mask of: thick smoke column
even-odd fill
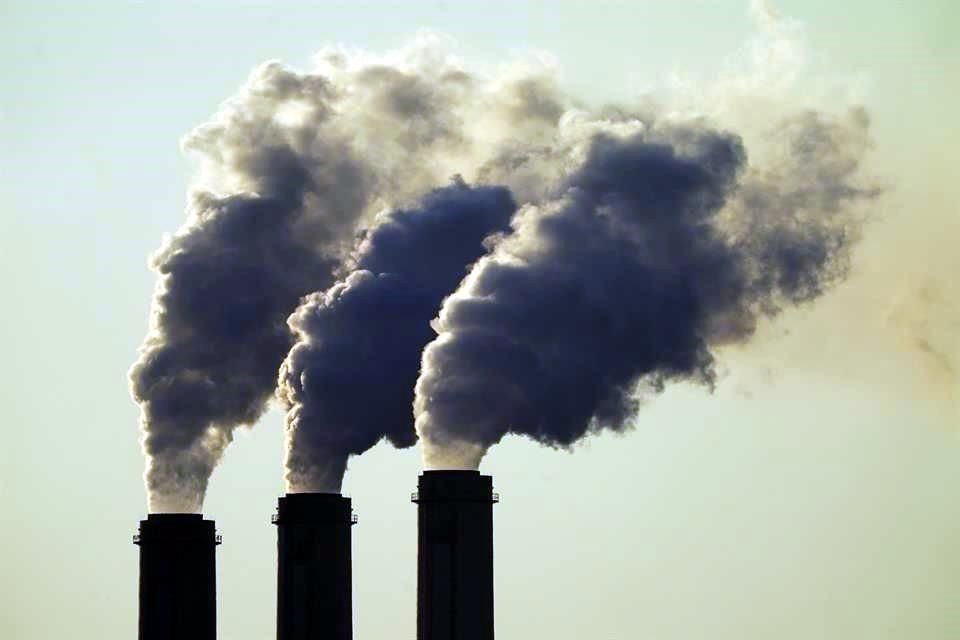
[[[411,409],[422,349],[434,337],[430,325],[444,297],[456,288],[470,264],[485,253],[484,240],[493,233],[507,231],[516,207],[508,190],[498,187],[469,187],[458,178],[453,186],[430,192],[417,208],[394,210],[361,241],[356,257],[356,269],[330,289],[308,296],[289,321],[298,340],[281,368],[279,394],[287,409],[287,482],[290,492],[314,491],[339,492],[349,454],[361,454],[385,437],[398,447],[410,446],[416,440]]]
[[[216,115],[185,138],[184,148],[200,158],[199,180],[190,197],[187,223],[161,247],[151,262],[159,277],[152,305],[150,329],[130,374],[132,395],[140,406],[150,511],[198,511],[210,476],[237,426],[254,424],[275,392],[278,368],[295,340],[285,322],[305,295],[328,288],[348,265],[356,236],[379,210],[411,203],[458,171],[469,174],[505,136],[546,136],[562,109],[550,80],[539,70],[510,70],[490,79],[470,75],[428,33],[401,50],[379,56],[329,47],[316,55],[311,72],[294,72],[273,61],[257,68],[236,96],[225,102]]]
[[[749,167],[740,138],[696,124],[664,124],[603,127],[590,134],[582,163],[567,177],[555,198],[538,206],[527,206],[514,221],[515,231],[476,265],[457,292],[446,300],[435,324],[440,335],[426,348],[416,391],[415,414],[428,468],[476,468],[488,447],[512,432],[555,446],[567,446],[590,432],[602,429],[622,430],[638,408],[637,385],[643,382],[657,389],[670,380],[686,379],[710,385],[716,380],[714,346],[748,340],[760,316],[776,314],[782,307],[812,300],[844,275],[858,224],[848,205],[873,193],[850,184],[866,139],[866,115],[855,111],[846,122],[830,122],[808,113],[783,124],[782,154],[763,171]]]
[[[557,86],[549,63],[523,62],[499,68],[491,77],[470,72],[442,47],[442,38],[426,34],[401,50],[378,56],[334,47],[319,52],[309,73],[294,72],[272,61],[257,68],[239,92],[183,143],[201,159],[198,179],[190,196],[187,223],[154,256],[152,266],[159,273],[148,334],[130,374],[132,393],[141,409],[150,511],[199,511],[211,473],[239,425],[253,425],[274,395],[282,362],[280,397],[288,411],[288,482],[292,490],[335,490],[349,455],[362,452],[384,436],[399,447],[411,444],[409,401],[422,345],[431,338],[430,319],[446,295],[455,291],[469,264],[489,252],[442,310],[417,388],[414,416],[432,454],[472,467],[481,451],[510,430],[563,446],[595,427],[619,428],[636,405],[632,391],[638,382],[658,384],[675,377],[712,381],[715,346],[748,338],[758,318],[815,297],[844,275],[849,246],[858,229],[847,205],[871,194],[851,182],[868,139],[862,112],[835,123],[813,113],[792,118],[769,143],[782,151],[749,166],[737,137],[707,129],[702,121],[663,109],[616,107],[578,111]],[[465,211],[455,227],[420,228],[412,219],[432,220],[440,212]],[[430,194],[452,174],[499,188],[456,185]],[[515,201],[526,206],[507,228]],[[449,452],[461,444],[470,451],[462,456]],[[375,212],[395,210],[381,221]]]
[[[149,461],[146,477],[152,511],[199,511],[208,479],[236,425],[254,423],[274,389],[275,371],[291,342],[284,320],[301,296],[330,280],[338,245],[352,233],[354,219],[364,209],[371,181],[365,168],[336,137],[322,137],[332,87],[320,77],[300,77],[268,64],[256,72],[245,95],[226,108],[221,121],[196,130],[184,144],[202,154],[235,184],[239,192],[222,197],[206,190],[192,193],[188,223],[154,255],[152,266],[160,275],[153,303],[151,330],[130,373],[133,395],[141,405],[145,448]],[[294,128],[282,127],[272,119],[278,106],[292,101],[310,103],[309,124]]]

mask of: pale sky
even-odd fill
[[[510,438],[493,449],[482,465],[503,497],[495,512],[496,629],[499,640],[633,639],[944,640],[960,635],[960,396],[956,367],[960,359],[956,240],[960,231],[957,125],[960,11],[950,2],[835,2],[790,0],[777,3],[778,12],[803,24],[810,68],[789,92],[830,108],[861,100],[873,117],[874,153],[869,170],[887,189],[859,249],[852,279],[814,307],[785,316],[763,330],[754,346],[725,358],[725,374],[715,393],[681,386],[650,402],[629,434],[595,436],[568,454]],[[464,59],[488,66],[537,50],[555,57],[565,87],[591,103],[633,100],[678,78],[708,86],[756,32],[743,1],[687,0],[672,2],[311,2],[241,3],[6,2],[0,9],[0,53],[6,65],[0,97],[0,206],[4,243],[0,264],[7,287],[2,321],[4,418],[0,451],[0,638],[127,638],[136,633],[138,554],[130,539],[146,510],[135,406],[125,376],[144,334],[153,282],[146,258],[182,221],[191,164],[179,154],[178,140],[236,90],[255,64],[274,57],[301,68],[321,46],[337,42],[376,51],[399,46],[423,27],[448,34]],[[274,409],[251,430],[242,430],[213,476],[205,509],[225,538],[218,552],[219,637],[225,640],[264,640],[275,636],[276,531],[268,522],[282,488],[280,416]],[[415,636],[416,518],[409,497],[421,465],[418,450],[396,451],[382,444],[351,464],[344,487],[361,519],[354,531],[355,638],[407,638]]]

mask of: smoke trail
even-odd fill
[[[740,138],[696,124],[660,124],[611,127],[602,123],[588,136],[585,158],[550,202],[524,208],[514,221],[514,232],[477,264],[456,293],[447,299],[435,324],[439,335],[425,350],[415,401],[416,424],[428,468],[475,468],[488,447],[508,433],[522,434],[554,446],[567,446],[596,429],[622,430],[638,408],[636,389],[641,382],[658,389],[671,380],[686,379],[712,386],[715,379],[714,346],[749,339],[759,318],[816,298],[846,274],[851,240],[856,238],[859,221],[850,205],[876,194],[851,183],[866,141],[866,116],[858,110],[845,121],[832,122],[809,112],[782,125],[781,154],[765,169],[749,167]]]
[[[226,102],[210,122],[195,129],[184,141],[184,148],[201,158],[199,182],[190,197],[187,223],[161,247],[150,263],[159,276],[151,309],[150,328],[130,373],[131,393],[140,406],[147,470],[145,475],[150,511],[195,511],[200,508],[210,475],[237,426],[255,423],[275,391],[278,368],[294,341],[285,322],[304,295],[328,287],[354,245],[355,235],[377,210],[409,202],[442,182],[456,165],[467,171],[484,161],[487,147],[518,131],[533,137],[559,113],[552,84],[542,69],[511,70],[490,79],[469,75],[429,33],[403,49],[380,56],[329,47],[317,54],[313,71],[300,74],[272,61],[256,68],[238,94]]]
[[[328,290],[309,295],[288,321],[298,339],[281,368],[278,394],[287,408],[287,482],[289,491],[339,491],[349,454],[359,455],[385,437],[397,447],[411,446],[416,438],[410,409],[422,351],[433,335],[429,322],[439,309],[443,297],[455,288],[470,264],[485,252],[484,241],[491,233],[506,231],[516,207],[506,188],[469,186],[458,179],[454,185],[429,193],[418,208],[393,211],[362,240],[357,252],[355,270]]]
[[[199,181],[190,199],[188,221],[157,253],[151,266],[159,273],[148,334],[130,374],[132,394],[141,407],[151,512],[198,510],[212,471],[237,427],[255,422],[276,390],[278,369],[291,346],[299,340],[280,376],[291,427],[288,479],[292,487],[337,486],[346,455],[361,452],[382,436],[401,446],[412,442],[407,416],[388,420],[363,401],[354,432],[339,434],[351,420],[335,414],[327,392],[313,385],[325,370],[313,360],[343,362],[347,346],[362,353],[362,339],[335,343],[326,324],[360,312],[364,304],[400,305],[388,322],[367,329],[370,345],[402,328],[404,343],[381,348],[403,350],[396,374],[382,369],[384,406],[400,407],[395,384],[409,375],[413,346],[430,336],[417,315],[455,288],[486,231],[474,229],[460,238],[471,251],[446,257],[440,246],[458,246],[450,235],[400,259],[369,244],[379,231],[367,232],[366,244],[351,256],[358,235],[383,210],[430,212],[435,194],[418,207],[411,205],[453,172],[483,184],[503,184],[526,209],[511,239],[498,247],[442,313],[441,334],[428,356],[461,336],[452,320],[483,304],[466,300],[473,285],[491,277],[527,279],[534,321],[558,293],[540,284],[570,287],[570,322],[577,322],[578,304],[596,305],[614,326],[603,330],[623,339],[623,323],[660,330],[641,310],[609,311],[606,307],[628,292],[647,306],[687,303],[696,308],[682,314],[693,334],[682,337],[678,364],[644,352],[637,363],[606,372],[603,352],[587,356],[549,340],[576,342],[576,333],[561,321],[530,344],[505,339],[523,357],[584,359],[599,372],[593,400],[564,399],[581,412],[565,436],[543,441],[569,443],[586,423],[619,427],[632,404],[628,391],[640,378],[651,381],[689,375],[705,380],[712,378],[710,346],[747,337],[758,317],[815,296],[843,276],[847,249],[858,228],[844,206],[868,195],[850,183],[866,140],[865,116],[854,114],[849,122],[833,123],[811,113],[785,123],[787,154],[746,168],[736,138],[691,125],[657,123],[677,120],[655,109],[603,108],[598,117],[571,109],[573,101],[558,88],[550,64],[522,63],[503,67],[493,77],[470,72],[445,50],[441,39],[426,33],[403,49],[380,56],[333,47],[319,52],[309,73],[295,72],[271,62],[257,68],[241,91],[183,143],[201,158]],[[450,426],[430,430],[430,415],[444,413],[428,393],[417,400],[418,419],[437,438]],[[534,409],[546,402],[521,385],[506,392]],[[576,271],[597,267],[617,275],[598,285]],[[493,325],[504,304],[498,294],[486,299]],[[451,188],[468,200],[487,191],[461,186]],[[627,149],[651,156],[634,167]],[[496,440],[495,429],[487,427],[478,447]],[[566,226],[579,227],[582,239],[564,236]],[[639,196],[627,183],[646,184],[649,192]],[[726,144],[729,157],[707,157],[708,147],[719,153]],[[427,366],[421,391],[437,372]],[[467,385],[468,375],[439,385]],[[566,391],[567,379],[548,388]],[[598,337],[597,349],[612,348]],[[661,212],[681,207],[684,215]]]
[[[960,305],[952,291],[952,284],[941,283],[928,276],[916,285],[901,292],[888,312],[886,320],[890,326],[897,330],[901,343],[921,358],[926,375],[925,385],[934,396],[939,398],[955,421],[960,414]]]
[[[273,61],[255,69],[245,86],[206,124],[197,128],[184,140],[184,147],[201,158],[200,181],[190,200],[187,223],[154,256],[151,265],[159,274],[148,334],[130,374],[132,396],[140,404],[144,448],[148,459],[146,480],[151,511],[194,511],[200,508],[210,475],[237,426],[255,422],[276,390],[277,370],[294,341],[285,322],[306,294],[327,288],[343,268],[357,234],[378,210],[412,201],[458,170],[470,175],[502,141],[520,134],[534,140],[548,135],[564,107],[547,68],[517,64],[490,78],[468,73],[448,51],[441,37],[423,33],[405,48],[379,56],[332,46],[319,52],[309,73],[294,72]]]
[[[369,172],[341,139],[324,131],[330,115],[331,86],[321,77],[296,75],[272,64],[257,69],[241,96],[226,105],[218,120],[191,133],[184,146],[199,153],[237,192],[223,197],[203,190],[192,193],[187,224],[154,255],[151,266],[160,274],[152,307],[151,328],[130,374],[133,397],[141,404],[144,448],[149,460],[146,476],[151,511],[199,511],[208,479],[236,425],[254,423],[273,391],[276,368],[291,342],[284,320],[301,296],[330,279],[339,245],[352,234],[354,221],[368,199],[373,180]],[[272,119],[277,109],[292,102],[304,103],[309,112],[302,126],[286,127]]]

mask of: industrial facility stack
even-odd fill
[[[277,511],[273,519],[278,531],[277,640],[352,640],[352,567],[351,526],[356,523],[349,498],[334,493],[292,493],[279,498]]]
[[[215,523],[199,514],[148,514],[147,520],[140,520],[139,532],[133,539],[140,549],[139,615],[139,640],[216,640],[216,575],[215,550],[220,541],[220,536],[216,534]]]
[[[417,599],[417,640],[494,640],[493,530],[492,507],[500,499],[492,489],[492,478],[477,471],[437,470],[423,472],[412,499],[418,506]],[[272,521],[277,527],[277,640],[352,640],[352,527],[357,521],[350,498],[334,493],[291,493],[280,497]],[[165,513],[147,515],[133,541],[140,547],[139,640],[216,640],[216,547],[221,541],[213,522],[199,514]]]
[[[418,491],[411,497],[418,506],[418,561],[417,640],[494,640],[494,602],[492,506],[500,499],[492,490],[492,478],[477,471],[436,470],[424,472],[419,479]]]

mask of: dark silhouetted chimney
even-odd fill
[[[139,532],[133,539],[140,549],[139,624],[139,640],[216,640],[216,581],[215,548],[220,542],[213,520],[206,520],[199,514],[149,514],[146,520],[140,521]]]
[[[277,640],[352,640],[352,600],[351,527],[356,521],[351,509],[351,500],[339,494],[325,493],[294,493],[279,498],[277,512],[273,519],[278,528]]]
[[[492,505],[499,499],[492,491],[492,478],[475,471],[438,471],[425,471],[419,478],[419,491],[413,495],[413,501],[419,504],[417,640],[494,640],[494,610]]]

